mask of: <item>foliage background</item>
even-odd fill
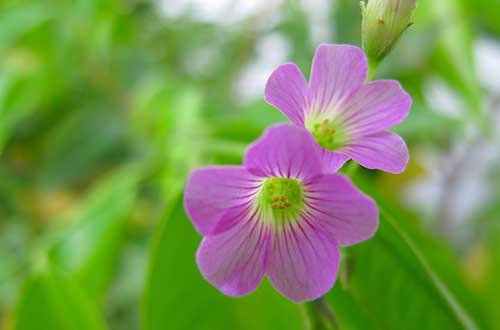
[[[256,1],[196,0],[44,0],[40,1],[4,0],[0,4],[0,329],[290,329],[315,328],[314,318],[322,319],[321,305],[299,306],[284,299],[265,281],[253,295],[239,299],[224,297],[201,278],[193,258],[200,239],[184,214],[181,202],[183,185],[191,169],[205,164],[240,163],[245,147],[269,125],[286,119],[261,98],[266,78],[275,67],[286,61],[295,61],[307,74],[314,49],[321,42],[360,44],[360,13],[358,0],[260,0]],[[340,278],[327,297],[342,329],[500,329],[498,307],[500,268],[500,19],[500,0],[420,0],[412,26],[379,70],[376,78],[399,79],[415,100],[409,118],[396,128],[409,144],[412,160],[405,174],[393,175],[361,169],[351,175],[359,187],[377,200],[382,211],[381,227],[375,239],[344,250]]]

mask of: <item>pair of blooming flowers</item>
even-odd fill
[[[288,117],[292,124],[280,124],[270,127],[246,152],[243,166],[222,166],[201,168],[193,172],[186,186],[184,197],[185,208],[195,228],[204,238],[197,252],[197,261],[200,271],[207,280],[225,294],[233,296],[245,295],[255,290],[265,275],[276,289],[288,298],[296,302],[316,299],[332,288],[336,278],[339,262],[339,246],[349,246],[372,237],[378,226],[378,209],[374,201],[362,193],[343,175],[335,173],[347,160],[352,159],[366,168],[398,173],[405,169],[408,159],[408,151],[404,142],[399,136],[385,129],[401,122],[407,115],[411,106],[411,99],[396,81],[385,80],[366,83],[367,61],[362,50],[353,45],[320,45],[314,56],[309,84],[304,78],[298,67],[291,63],[282,65],[271,74],[265,89],[265,99]]]

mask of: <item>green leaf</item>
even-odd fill
[[[395,220],[383,215],[381,219],[381,224],[377,237],[366,243],[352,249],[353,259],[353,269],[349,283],[349,289],[358,301],[364,301],[363,307],[370,309],[370,314],[380,328],[387,329],[420,329],[424,328],[433,329],[479,329],[478,325],[463,308],[444,283],[434,272],[422,254],[410,239],[396,224]],[[386,311],[395,311],[390,314]]]
[[[493,325],[492,328],[496,330],[500,330],[500,316],[498,312],[498,298],[500,295],[500,289],[498,284],[498,280],[500,277],[500,243],[498,239],[500,232],[499,228],[496,228],[496,230],[492,231],[496,236],[490,238],[485,249],[488,259],[487,272],[485,282],[480,291],[482,299],[485,303],[486,308]]]
[[[106,161],[120,159],[117,155],[123,157],[123,144],[126,138],[125,123],[125,118],[121,113],[111,111],[97,104],[76,109],[67,114],[63,119],[53,123],[46,134],[43,143],[43,155],[41,164],[44,175],[42,179],[43,184],[66,184],[89,179],[95,175],[96,167]]]
[[[343,288],[340,277],[333,288],[326,296],[330,304],[335,307],[334,312],[339,324],[339,328],[343,330],[371,330],[375,329],[374,325],[364,310],[349,292]],[[344,263],[346,258],[344,257]]]
[[[60,91],[60,87],[54,77],[54,73],[44,69],[35,53],[29,51],[17,53],[13,51],[10,53],[6,53],[5,63],[17,61],[23,65],[14,65],[10,64],[4,65],[0,61],[0,155],[10,139],[15,140],[16,133],[19,133],[21,127],[23,122],[31,122],[37,114],[44,112],[43,107],[50,100],[58,93],[54,90]],[[40,135],[37,135],[37,141],[40,141]]]
[[[433,58],[433,69],[440,73],[449,84],[459,91],[467,105],[468,114],[473,118],[479,121],[483,120],[483,110],[481,86],[477,77],[474,63],[473,50],[473,32],[464,7],[464,1],[460,0],[447,0],[437,1],[428,0],[421,1],[422,7],[417,10],[423,13],[430,13],[432,18],[434,30],[438,31],[437,36],[437,45]]]
[[[381,210],[380,227],[375,237],[366,242],[346,249],[347,255],[343,262],[343,271],[347,273],[340,289],[344,290],[353,298],[352,305],[360,309],[360,313],[366,316],[377,329],[465,329],[469,330],[486,328],[480,305],[476,298],[467,290],[457,264],[448,251],[440,244],[422,233],[412,224],[403,218],[396,219],[385,210],[395,211],[378,195],[376,199]],[[335,310],[344,309],[343,300],[331,299]],[[376,189],[361,183],[360,185],[374,195]],[[344,313],[353,313],[349,310]]]
[[[308,330],[339,330],[339,325],[336,317],[332,310],[330,305],[325,297],[321,297],[321,298],[303,303],[303,309],[306,322],[305,323],[305,328]]]
[[[473,1],[466,1],[467,9],[472,12],[479,23],[486,26],[498,36],[500,36],[500,21],[498,18],[498,14],[500,11],[500,1],[496,0],[477,0]]]
[[[185,183],[187,176],[192,169],[202,163],[202,156],[205,152],[205,148],[204,144],[207,140],[207,135],[206,126],[203,122],[202,104],[203,96],[199,89],[192,87],[185,87],[177,92],[178,93],[172,102],[169,109],[173,114],[170,129],[163,152],[164,167],[161,174],[162,194],[168,206],[171,207],[176,200]]]
[[[452,133],[457,132],[461,125],[461,121],[458,119],[445,116],[433,111],[430,111],[429,107],[418,97],[414,96],[416,95],[411,93],[413,101],[412,108],[407,118],[400,124],[393,128],[395,132],[405,137],[405,141],[409,144],[430,145],[434,146],[442,144],[448,140],[452,140],[456,137]]]
[[[6,115],[7,111],[5,108],[5,105],[9,90],[13,83],[14,79],[13,75],[8,73],[9,72],[5,72],[0,74],[0,154],[2,153],[4,145],[9,133],[11,125],[8,120],[8,116]]]
[[[85,293],[76,285],[53,269],[47,269],[39,273],[35,274],[27,280],[24,287],[17,307],[13,329],[18,330],[37,330],[41,329],[62,330],[97,330],[106,328],[104,322],[99,315],[98,310],[88,301]]]
[[[170,329],[224,330],[285,329],[301,329],[302,322],[300,316],[298,306],[288,301],[277,293],[265,280],[256,292],[246,297],[240,298],[233,298],[225,296],[203,279],[196,265],[195,258],[195,252],[201,239],[186,216],[180,201],[171,214],[166,216],[155,240],[151,252],[148,278],[142,302],[143,322],[143,330]]]
[[[100,300],[105,292],[109,279],[112,274],[118,251],[122,242],[125,227],[134,203],[137,182],[139,171],[135,167],[125,169],[114,174],[96,187],[69,216],[70,227],[63,230],[63,237],[57,236],[59,238],[49,251],[51,261],[61,269],[64,273],[75,279],[85,292],[94,300]]]
[[[0,8],[0,26],[2,27],[0,30],[0,48],[6,48],[18,38],[32,29],[47,21],[52,16],[46,5],[39,3],[32,3],[34,4],[17,6],[9,8]]]
[[[484,305],[484,309],[488,315],[492,329],[500,330],[500,315],[498,312],[498,297],[500,297],[500,287],[497,282],[500,277],[500,239],[500,224],[498,220],[498,214],[500,214],[500,194],[497,192],[496,196],[481,208],[473,219],[476,219],[472,224],[475,240],[468,248],[465,259],[465,268],[468,275],[468,280],[475,293],[477,293]],[[495,178],[492,174],[492,182],[498,184],[500,177]]]
[[[361,14],[359,1],[340,0],[334,4],[333,21],[335,25],[335,31],[337,35],[336,40],[338,43],[361,44]]]

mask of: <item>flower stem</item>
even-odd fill
[[[340,330],[337,320],[333,311],[325,296],[324,296],[310,302],[307,302],[302,305],[305,316],[306,323],[304,328],[307,330]]]
[[[381,62],[369,57],[368,58],[368,72],[366,80],[367,82],[372,81],[377,69],[379,66]]]

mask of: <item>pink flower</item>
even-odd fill
[[[339,262],[338,246],[351,245],[367,239],[374,235],[378,226],[378,210],[374,201],[357,190],[347,178],[339,174],[324,173],[320,157],[320,151],[311,135],[303,129],[290,125],[282,124],[270,128],[247,151],[243,166],[226,166],[201,168],[193,172],[185,188],[184,201],[186,211],[196,229],[204,238],[197,252],[197,261],[200,271],[207,280],[225,294],[233,296],[245,295],[256,289],[265,275],[279,292],[296,302],[318,298],[332,288],[335,281]]]
[[[348,159],[352,159],[366,168],[377,169],[393,173],[399,173],[405,170],[409,157],[408,150],[402,138],[396,134],[385,130],[399,123],[408,115],[411,104],[411,99],[398,82],[393,80],[382,80],[365,83],[367,75],[367,62],[363,51],[358,47],[347,45],[329,45],[325,44],[318,47],[314,56],[309,84],[307,83],[299,68],[293,63],[284,64],[275,70],[268,80],[265,91],[265,98],[268,103],[276,107],[296,125],[307,128],[321,148],[326,171],[337,171]]]

